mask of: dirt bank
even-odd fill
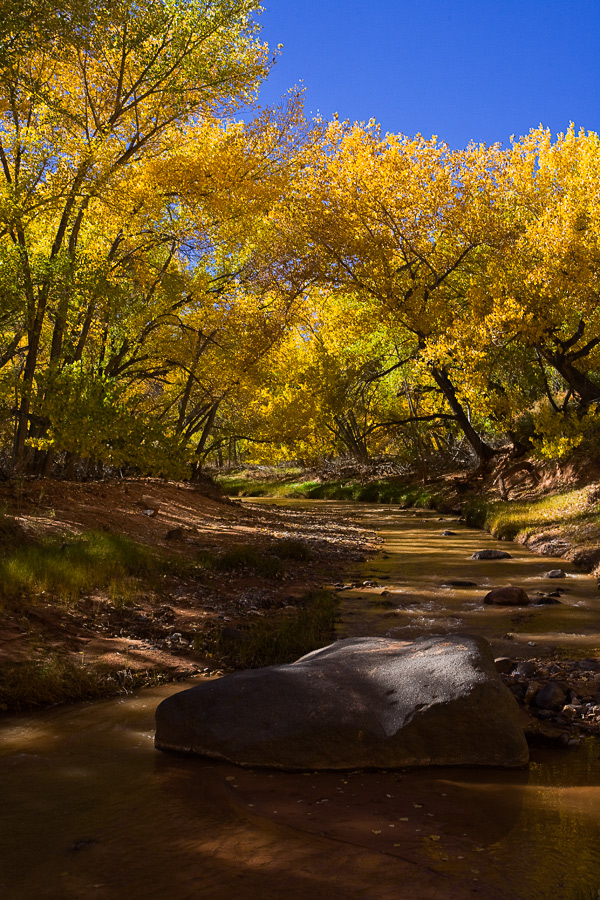
[[[152,550],[163,562],[162,573],[145,582],[139,578],[122,598],[105,586],[82,592],[75,600],[62,597],[59,592],[27,590],[0,605],[0,679],[22,667],[58,659],[104,675],[107,692],[166,679],[178,678],[219,667],[219,660],[210,654],[210,636],[222,626],[234,629],[244,623],[288,615],[309,591],[337,580],[351,566],[377,547],[374,533],[365,531],[337,512],[325,509],[316,514],[305,511],[231,502],[206,485],[198,489],[187,484],[140,479],[106,483],[71,483],[43,480],[0,485],[4,535],[10,549],[16,545],[36,545],[54,536],[67,551],[71,543],[92,531],[124,536]],[[229,551],[238,552],[241,546],[255,553],[226,567],[211,565]],[[265,574],[251,564],[271,554],[277,565]],[[279,546],[286,550],[282,562],[277,556]],[[289,554],[289,547],[307,552]]]

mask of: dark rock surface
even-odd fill
[[[493,560],[510,559],[512,558],[511,554],[505,551],[490,549],[483,549],[485,550],[476,551],[471,558],[475,560]]]
[[[483,604],[505,606],[522,606],[529,605],[531,601],[528,595],[522,588],[513,585],[496,588],[488,592],[484,598]]]
[[[566,701],[566,693],[564,688],[555,682],[549,682],[538,690],[534,697],[534,701],[537,706],[542,709],[561,709],[564,705]]]
[[[547,606],[552,605],[560,605],[561,601],[556,597],[550,594],[543,594],[537,593],[533,596],[533,600],[532,602],[536,605],[543,605]]]
[[[469,765],[520,766],[527,763],[528,753],[517,704],[497,673],[488,643],[480,637],[448,634],[406,642],[382,638],[349,638],[309,654],[294,663],[235,673],[170,696],[156,709],[156,748],[220,758],[242,765],[295,769],[341,769],[436,765]]]

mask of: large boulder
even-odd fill
[[[160,704],[156,713],[156,748],[225,759],[241,765],[295,769],[327,770],[432,765],[464,765],[523,766],[529,759],[516,700],[498,677],[490,647],[483,638],[455,634],[422,638],[413,642],[370,637],[345,639],[307,655],[291,664],[235,673],[172,695]]]

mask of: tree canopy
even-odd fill
[[[600,144],[597,134],[569,129],[555,139],[541,126],[506,148],[472,145],[458,151],[431,137],[382,134],[376,124],[305,121],[300,95],[290,94],[277,109],[254,110],[251,103],[273,60],[260,38],[257,0],[105,0],[51,0],[29,3],[1,0],[0,43],[0,429],[5,467],[25,473],[73,472],[83,465],[191,477],[204,463],[242,452],[251,461],[389,453],[410,460],[460,447],[483,465],[508,449],[558,455],[593,437],[600,398]]]

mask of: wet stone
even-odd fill
[[[495,560],[510,559],[512,558],[511,554],[505,551],[490,549],[483,549],[485,550],[476,551],[471,558],[475,560]]]
[[[525,606],[530,604],[530,599],[526,592],[521,588],[516,586],[506,586],[491,590],[484,598],[483,604],[503,606]]]
[[[560,569],[554,569],[548,571],[545,575],[546,578],[556,579],[561,578],[566,578],[566,574],[564,570]]]

